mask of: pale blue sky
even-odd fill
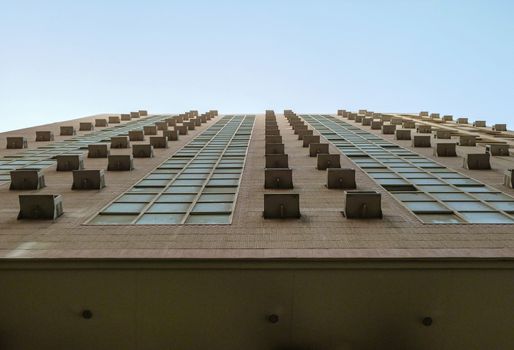
[[[514,128],[514,1],[406,1],[96,1],[44,1],[0,0],[0,131],[105,112],[122,112],[143,108],[153,112],[179,112],[191,109],[217,109],[221,112],[261,112],[265,109],[293,108],[296,112],[335,112],[338,108],[412,112],[423,110],[497,122],[505,122]]]

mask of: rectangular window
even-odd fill
[[[116,224],[161,225],[192,224],[230,224],[243,167],[246,160],[247,149],[253,128],[255,116],[225,116],[173,155],[124,194],[108,206],[90,221],[90,224]]]

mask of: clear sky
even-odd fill
[[[291,108],[298,112],[335,112],[338,108],[355,109],[363,108],[386,112],[417,112],[422,110],[510,124],[514,128],[514,1],[485,0],[481,1],[393,1],[279,1],[129,1],[51,1],[0,0],[0,131],[105,112],[124,112],[136,109],[147,109],[151,112],[180,112],[191,109],[218,109],[221,113],[240,112],[261,112],[265,109]]]

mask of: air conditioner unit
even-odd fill
[[[24,137],[7,137],[6,139],[7,143],[6,148],[9,149],[21,149],[26,148],[28,147],[28,143],[26,138]]]
[[[265,167],[268,168],[288,168],[288,155],[286,154],[268,154],[266,155],[265,156]]]
[[[154,136],[150,137],[150,144],[155,148],[168,148],[168,141],[167,137],[163,136]]]
[[[133,145],[132,150],[132,154],[134,158],[152,158],[154,155],[153,151],[154,147],[152,145],[148,144],[136,144],[138,145]]]
[[[327,168],[327,183],[326,187],[330,189],[356,189],[355,169],[345,168]]]
[[[312,143],[316,143],[319,144],[320,142],[320,135],[305,135],[303,138],[303,147],[310,147],[308,146]]]
[[[329,153],[329,144],[327,143],[310,143],[309,146],[309,156],[311,157],[315,157],[320,153]]]
[[[50,131],[36,131],[36,142],[45,142],[54,141],[54,134]]]
[[[109,149],[107,144],[89,144],[88,147],[88,158],[107,158],[109,154],[110,154]]]
[[[60,136],[71,136],[76,135],[76,131],[74,127],[72,126],[61,126],[60,129]]]
[[[410,129],[397,129],[396,132],[395,136],[396,140],[411,140],[412,138]]]
[[[273,135],[269,136],[265,136],[265,142],[266,144],[271,143],[282,143],[282,136],[278,135]]]
[[[112,137],[111,138],[111,146],[110,144],[111,149],[115,148],[119,149],[128,148],[130,147],[129,137],[127,136],[114,136]]]
[[[434,155],[438,156],[439,157],[455,157],[457,156],[456,151],[456,143],[437,143],[435,148],[434,149]]]
[[[266,219],[278,219],[297,218],[301,218],[300,209],[299,194],[277,194],[266,193],[264,196],[264,206],[263,217]]]
[[[363,219],[382,218],[381,201],[381,193],[374,191],[345,191],[345,209],[344,214],[347,219]]]
[[[11,181],[10,186],[10,190],[38,190],[45,187],[45,179],[43,174],[40,170],[34,169],[18,169],[10,172]]]
[[[317,156],[317,169],[320,170],[325,170],[328,168],[339,168],[341,167],[340,162],[340,154],[335,154],[319,153]]]
[[[57,166],[56,170],[59,171],[66,171],[81,170],[84,168],[84,164],[83,155],[73,154],[75,155],[59,155],[54,158],[57,160]]]
[[[105,187],[105,178],[103,170],[73,170],[73,179],[72,190],[82,190],[101,189]]]
[[[108,158],[108,171],[130,171],[134,169],[133,163],[133,159],[132,155],[110,155]]]
[[[20,195],[19,200],[20,210],[18,216],[18,220],[26,219],[45,220],[54,220],[63,214],[62,196],[52,194],[48,195],[34,194],[29,195]]]
[[[129,130],[128,133],[129,141],[144,141],[145,138],[143,130]]]
[[[292,169],[286,168],[265,168],[265,183],[264,188],[269,189],[293,189]]]
[[[273,154],[285,154],[284,149],[284,144],[282,143],[268,143],[266,144],[265,145],[265,153],[266,155]]]
[[[471,170],[489,170],[491,169],[490,158],[490,154],[488,153],[479,153],[477,154],[469,154],[465,155],[464,160],[464,168]]]
[[[412,146],[415,147],[422,147],[426,148],[431,147],[431,136],[429,135],[414,135],[412,141]]]

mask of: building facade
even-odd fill
[[[225,115],[216,111],[173,114],[153,114],[141,111],[124,114],[105,114],[0,134],[0,349],[66,348],[87,349],[378,349],[508,349],[514,346],[514,221],[513,158],[510,149],[514,135],[506,126],[424,112],[414,114],[340,110],[332,114],[304,114],[291,111]]]

